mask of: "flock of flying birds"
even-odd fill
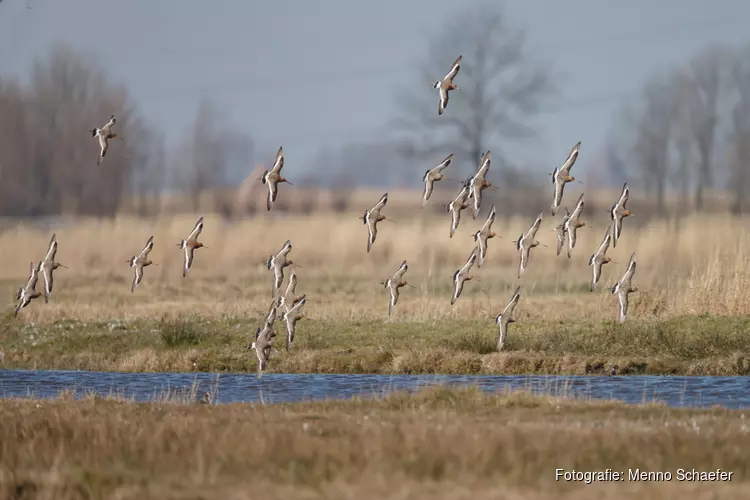
[[[286,350],[293,344],[297,320],[305,317],[301,310],[306,303],[306,295],[296,296],[297,277],[294,266],[301,267],[288,257],[293,247],[288,239],[279,252],[267,258],[266,267],[272,274],[272,301],[262,326],[257,328],[254,339],[246,348],[256,350],[259,377],[266,368],[272,347],[272,339],[276,336],[275,323],[280,317],[286,327]],[[465,180],[457,196],[444,207],[451,215],[450,235],[451,239],[460,224],[462,211],[471,207],[473,219],[478,216],[482,202],[482,192],[493,185],[486,178],[491,166],[491,154],[488,150],[481,157],[477,171]],[[612,222],[596,252],[589,257],[588,264],[593,270],[591,285],[592,292],[600,280],[602,266],[612,261],[606,254],[610,245],[615,247],[622,234],[623,218],[632,215],[626,207],[629,195],[628,185],[624,184],[621,194],[609,211]],[[30,274],[27,285],[18,289],[15,314],[41,295],[36,289],[39,273],[43,275],[45,303],[52,292],[54,271],[63,265],[55,260],[58,246],[54,233],[45,256],[38,265],[30,264]],[[482,227],[474,233],[474,245],[465,264],[453,274],[452,306],[459,298],[467,281],[472,280],[471,270],[476,263],[478,269],[484,263],[488,249],[488,240],[497,235],[491,230],[497,212],[493,204]],[[578,228],[589,225],[581,220],[585,197],[581,193],[571,214],[565,206],[564,216],[554,229],[557,236],[557,256],[566,246],[568,259],[576,245]],[[562,203],[565,184],[576,180],[569,173],[578,158],[581,143],[577,142],[570,151],[565,162],[551,173],[554,190],[551,212],[555,215]],[[637,290],[631,283],[636,267],[636,257],[633,253],[623,276],[610,290],[619,300],[618,320],[623,323],[627,318],[629,294]],[[538,214],[530,228],[514,242],[519,253],[518,279],[522,276],[529,263],[531,250],[541,244],[535,239],[543,218],[543,209]],[[290,183],[281,173],[284,163],[284,152],[282,147],[278,150],[273,166],[259,178],[267,188],[267,210],[271,210],[277,198],[280,183]],[[360,217],[368,231],[367,252],[371,251],[378,233],[378,223],[387,219],[382,213],[388,201],[388,193],[384,193],[376,204]],[[498,328],[497,351],[503,350],[509,323],[515,322],[514,311],[521,298],[521,287],[517,286],[504,310],[495,317]],[[195,249],[206,248],[198,239],[205,225],[201,216],[187,238],[177,244],[184,253],[182,276],[186,277],[192,265]],[[399,299],[400,289],[408,284],[404,277],[409,267],[404,260],[395,273],[379,283],[389,292],[388,315],[392,314]],[[462,60],[460,55],[443,79],[435,82],[433,86],[439,93],[438,115],[442,115],[448,104],[450,91],[459,90],[453,81],[460,69]],[[443,172],[453,161],[454,155],[450,154],[437,166],[425,172],[423,180],[422,208],[430,201],[435,183],[443,179]],[[148,257],[155,243],[152,235],[139,255],[131,257],[128,262],[135,272],[131,288],[133,293],[143,279],[144,268],[154,264]],[[100,149],[98,164],[103,160],[108,150],[108,139],[122,137],[111,131],[117,120],[113,115],[104,127],[91,129],[92,137],[98,138]],[[281,292],[285,268],[292,266],[285,292]]]

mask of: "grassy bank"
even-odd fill
[[[636,493],[652,499],[670,498],[679,493],[690,495],[713,494],[725,498],[746,498],[750,491],[750,465],[746,459],[748,429],[744,415],[737,411],[672,409],[656,405],[628,406],[613,402],[588,402],[515,393],[488,395],[472,389],[433,388],[414,395],[396,393],[380,399],[316,402],[280,405],[210,405],[164,402],[143,404],[90,398],[82,400],[0,400],[0,493],[3,498],[53,498],[60,500],[84,498],[152,499],[181,498],[266,498],[495,498],[501,490],[504,498],[629,498]],[[609,468],[626,473],[625,481],[614,483],[555,482],[555,469],[599,471]],[[732,471],[732,482],[710,483],[680,482],[675,479],[678,468]],[[643,471],[670,471],[674,480],[661,483],[628,481],[627,470],[637,468]]]
[[[378,320],[334,320],[315,319],[299,321],[295,344],[290,352],[284,352],[282,332],[268,368],[269,372],[296,373],[342,373],[567,374],[608,373],[635,374],[750,375],[750,337],[746,333],[750,325],[750,317],[677,317],[662,320],[640,320],[622,325],[611,322],[580,321],[572,323],[533,321],[514,324],[504,353],[494,352],[497,332],[491,321],[459,320],[424,322],[398,322]],[[97,322],[66,320],[34,325],[7,320],[0,324],[5,356],[2,367],[34,369],[75,369],[105,371],[197,371],[240,372],[257,370],[255,353],[244,348],[261,317],[225,318],[202,317],[195,315],[168,319]]]
[[[535,248],[525,275],[517,280],[517,252],[511,240],[527,228],[530,221],[523,217],[497,218],[494,228],[502,238],[491,239],[487,259],[454,306],[450,306],[451,274],[463,264],[473,244],[471,235],[483,222],[466,217],[454,238],[447,238],[449,218],[432,216],[406,217],[382,228],[371,253],[366,253],[366,231],[355,214],[273,218],[273,214],[231,223],[207,214],[202,237],[209,249],[199,249],[188,278],[181,278],[181,253],[175,244],[195,222],[193,215],[154,219],[72,220],[57,228],[58,260],[69,267],[56,270],[54,291],[48,305],[38,298],[15,319],[10,312],[0,318],[0,351],[6,352],[2,367],[145,371],[255,371],[256,358],[244,348],[269,307],[272,277],[262,262],[290,237],[294,246],[290,255],[299,265],[297,295],[307,294],[306,319],[298,323],[294,353],[283,353],[283,335],[277,337],[269,372],[418,373],[552,373],[569,374],[616,373],[744,375],[750,373],[750,296],[745,292],[750,281],[750,235],[736,230],[738,221],[729,217],[687,218],[676,228],[659,221],[627,224],[620,243],[608,253],[615,262],[605,265],[598,289],[590,293],[588,257],[598,246],[608,221],[592,217],[592,227],[581,228],[572,259],[555,255],[554,218],[545,217],[538,239],[548,246]],[[25,282],[29,260],[42,258],[51,234],[21,222],[0,234],[0,296],[8,297],[7,312],[19,285]],[[627,324],[616,325],[617,299],[605,289],[620,277],[632,251],[639,257]],[[493,353],[496,333],[494,317],[503,309],[517,283],[523,295],[503,353]],[[152,233],[156,243],[150,258],[160,266],[147,267],[141,287],[131,294],[132,271],[126,263]],[[409,262],[408,280],[393,316],[388,317],[387,292],[378,282],[395,271],[404,258]],[[671,248],[691,248],[690,252],[672,252]]]

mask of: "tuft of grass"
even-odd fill
[[[169,347],[194,346],[200,345],[206,339],[206,333],[203,328],[203,322],[198,318],[178,318],[169,320],[162,319],[158,327],[161,338],[165,345]]]

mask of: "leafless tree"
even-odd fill
[[[731,52],[727,47],[717,45],[706,48],[689,61],[683,74],[681,107],[686,111],[686,119],[683,123],[687,124],[697,155],[695,166],[695,192],[694,197],[695,209],[699,211],[703,209],[704,199],[704,189],[711,189],[714,183],[713,166],[718,137],[722,100],[726,93],[728,76],[731,59]],[[683,148],[687,146],[686,138],[682,138]]]
[[[219,110],[215,103],[207,99],[202,99],[199,105],[195,120],[181,147],[181,151],[177,153],[180,159],[175,167],[180,170],[183,186],[189,196],[193,209],[197,211],[202,193],[210,189],[214,190],[215,202],[223,202],[223,197],[215,188],[227,187],[232,167],[238,165],[243,169],[238,171],[238,179],[248,169],[253,152],[253,144],[249,137],[232,129],[221,121]]]
[[[554,89],[549,73],[542,65],[532,62],[527,52],[524,30],[513,28],[501,6],[489,3],[476,7],[469,7],[452,17],[439,31],[432,43],[424,63],[417,66],[417,77],[409,89],[397,94],[398,115],[393,124],[406,140],[405,156],[419,160],[441,159],[449,152],[456,154],[458,162],[468,170],[473,169],[484,151],[491,148],[494,163],[501,165],[509,162],[503,148],[508,141],[526,137],[532,133],[531,118],[539,111],[544,98],[549,97]],[[455,82],[464,92],[452,92],[448,106],[442,116],[438,116],[438,94],[430,85],[445,75],[458,55],[463,55],[462,66]]]
[[[633,159],[631,163],[640,169],[646,192],[653,196],[657,213],[664,214],[668,175],[670,171],[670,151],[676,121],[679,102],[674,91],[677,83],[675,75],[670,72],[663,72],[652,77],[645,85],[639,100],[628,109],[625,115],[629,130],[622,136],[625,142],[623,149],[627,152],[625,157]]]
[[[739,51],[734,63],[731,73],[731,80],[734,97],[734,107],[731,114],[731,121],[729,137],[729,159],[728,164],[730,172],[730,188],[733,193],[733,199],[731,209],[734,213],[740,214],[746,211],[746,198],[750,185],[750,46],[746,46],[743,50]]]
[[[0,156],[3,160],[0,188],[4,200],[14,200],[10,205],[3,201],[2,208],[5,213],[23,215],[68,213],[111,216],[117,211],[133,170],[135,158],[144,159],[141,138],[142,128],[135,109],[129,104],[127,93],[123,88],[110,82],[94,60],[64,45],[56,45],[45,58],[35,60],[27,89],[8,83],[2,90],[4,111],[0,116],[0,131],[6,144]],[[97,165],[99,149],[97,140],[92,137],[90,130],[103,125],[113,113],[117,118],[117,133],[129,139],[112,144],[105,161]]]

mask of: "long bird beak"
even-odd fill
[[[155,263],[152,262],[152,265],[159,267],[159,264]]]
[[[64,269],[69,269],[69,267],[58,263],[59,267],[66,268]]]
[[[396,221],[392,221],[394,220],[387,218],[385,218],[383,219],[391,222],[395,222]]]

